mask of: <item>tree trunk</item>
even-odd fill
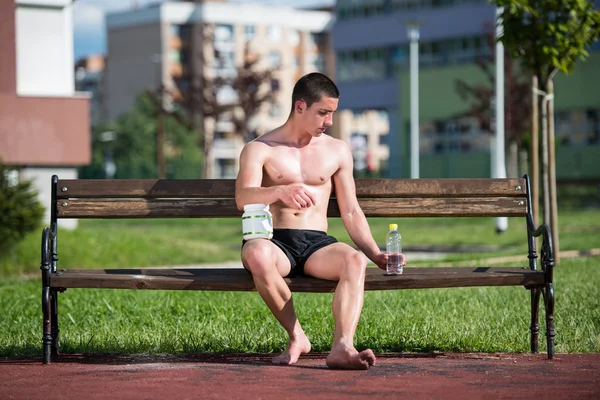
[[[554,97],[550,97],[548,103],[548,138],[549,172],[549,186],[550,208],[550,226],[552,234],[555,263],[558,263],[560,259],[559,246],[559,231],[558,226],[557,203],[556,177],[555,158],[554,116]],[[553,82],[551,79],[548,84],[548,95],[554,95]]]
[[[546,91],[548,87],[541,87],[541,90],[546,93],[542,101],[541,111],[542,117],[542,179],[543,211],[543,224],[550,224],[550,207],[549,184],[549,174],[548,139],[548,106],[547,102],[548,96]]]
[[[166,176],[166,169],[164,151],[164,112],[162,102],[162,91],[159,100],[156,131],[156,157],[158,169],[158,178],[163,180]]]
[[[214,170],[213,149],[214,129],[211,127],[207,127],[206,123],[203,130],[204,140],[204,158],[203,179],[210,179],[214,178]]]
[[[539,111],[538,113],[540,99],[537,92],[538,88],[538,80],[537,76],[532,76],[532,93],[533,97],[532,102],[532,129],[531,136],[532,134],[531,143],[531,179],[532,201],[532,208],[534,224],[537,227],[539,223],[539,138]]]
[[[515,141],[511,141],[509,146],[507,168],[507,177],[514,178],[518,177],[518,146]]]

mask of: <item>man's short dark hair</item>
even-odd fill
[[[309,108],[313,103],[320,101],[323,96],[333,98],[339,98],[339,90],[333,81],[325,75],[317,72],[313,72],[304,76],[297,81],[293,89],[292,98],[292,104],[291,113],[293,113],[296,101],[303,100]]]

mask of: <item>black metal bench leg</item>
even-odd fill
[[[52,342],[51,355],[54,360],[57,360],[59,353],[59,348],[58,344],[59,334],[60,330],[58,326],[58,290],[54,289],[51,289],[51,330]]]
[[[42,289],[42,301],[43,323],[43,363],[46,364],[50,363],[51,349],[52,340],[51,329],[51,316],[50,293],[50,288],[45,285]]]
[[[543,291],[544,297],[546,316],[546,335],[547,339],[548,359],[552,359],[555,353],[554,342],[555,337],[554,322],[554,291],[552,283],[548,283]]]
[[[542,289],[540,288],[534,287],[530,289],[531,291],[531,323],[530,327],[531,335],[531,353],[538,353],[538,340],[540,327],[539,326],[539,305],[540,297]]]
[[[48,228],[45,228],[42,233],[41,254],[42,287],[42,299],[43,329],[42,343],[43,361],[44,365],[50,363],[51,359],[51,347],[52,343],[51,324],[51,311],[50,266],[49,237],[50,232]]]

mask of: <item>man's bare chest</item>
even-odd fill
[[[309,185],[319,185],[330,181],[333,174],[337,171],[339,164],[337,157],[322,150],[307,151],[289,150],[287,149],[278,151],[275,148],[271,155],[268,157],[264,167],[265,177],[275,184],[303,183]]]

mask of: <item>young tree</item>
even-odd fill
[[[476,118],[481,129],[492,134],[491,120],[494,111],[492,102],[495,92],[495,64],[496,60],[495,51],[495,38],[494,27],[490,24],[485,24],[484,29],[486,41],[489,51],[486,55],[480,57],[475,61],[478,67],[484,74],[487,81],[475,84],[471,84],[461,79],[455,81],[456,90],[462,100],[470,102],[470,109],[462,115],[468,115]],[[505,83],[505,135],[507,145],[514,141],[520,148],[523,144],[525,133],[529,130],[531,109],[530,86],[528,80],[520,79],[521,74],[515,72],[514,61],[505,51],[504,63]]]
[[[252,117],[256,115],[264,104],[273,104],[279,90],[278,86],[273,85],[272,82],[277,82],[274,78],[274,70],[270,69],[265,69],[260,67],[260,58],[250,52],[247,47],[243,63],[238,69],[236,77],[231,82],[231,86],[236,92],[238,96],[238,103],[232,108],[233,114],[232,121],[234,125],[236,135],[242,137],[246,142],[253,139],[251,130],[249,126]]]
[[[4,166],[0,159],[0,258],[8,257],[12,248],[29,233],[35,231],[40,226],[44,212],[44,208],[38,200],[37,195],[31,182],[25,180],[15,179],[14,181],[10,179],[10,173],[12,169]]]
[[[589,54],[587,49],[600,35],[600,11],[596,10],[592,1],[583,0],[493,0],[498,7],[502,7],[501,18],[503,33],[499,38],[509,53],[520,60],[523,67],[537,80],[539,87],[538,93],[544,98],[535,97],[536,103],[534,107],[541,106],[542,126],[542,163],[544,210],[544,222],[551,225],[556,259],[559,255],[558,236],[558,225],[556,207],[556,185],[554,159],[554,132],[547,133],[547,126],[554,127],[552,112],[548,114],[548,108],[553,109],[551,102],[554,95],[552,91],[553,79],[558,72],[568,73],[572,71],[577,60],[584,60]],[[532,161],[537,164],[537,131],[532,133]],[[533,179],[534,193],[537,193],[538,180],[534,173]],[[537,198],[533,198],[534,208],[537,213]]]
[[[115,178],[156,178],[158,173],[157,155],[157,148],[161,147],[165,157],[166,171],[165,178],[196,178],[201,176],[202,156],[198,151],[195,134],[180,120],[176,118],[177,113],[167,113],[163,116],[164,146],[157,146],[157,99],[151,92],[145,92],[139,96],[133,108],[118,118],[114,123],[108,124],[101,123],[94,127],[92,134],[92,164],[79,169],[80,178],[92,178],[101,179],[106,177],[105,162],[109,153],[116,166]],[[103,134],[107,132],[114,132],[115,139],[110,142],[103,141]]]
[[[182,95],[181,103],[190,113],[193,126],[202,130],[201,143],[204,150],[204,178],[211,178],[213,174],[213,145],[216,122],[227,112],[231,117],[231,121],[234,127],[234,134],[246,140],[250,139],[249,121],[259,112],[263,105],[271,103],[276,95],[276,90],[271,90],[271,84],[275,70],[260,66],[260,58],[252,54],[247,45],[244,53],[243,64],[231,67],[230,62],[218,48],[212,49],[215,58],[207,57],[207,47],[203,44],[210,43],[209,48],[214,46],[215,25],[209,24],[193,24],[192,29],[190,50],[192,75],[192,80],[189,88],[179,88]],[[233,90],[236,95],[235,101],[223,102],[219,95],[225,90]]]

